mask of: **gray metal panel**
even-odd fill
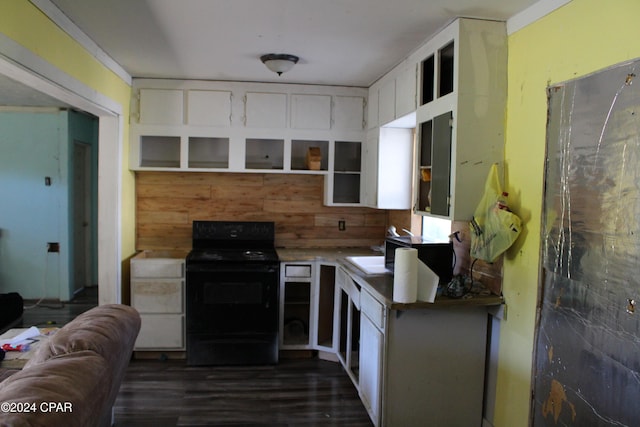
[[[640,285],[638,266],[640,262],[640,181],[638,172],[640,168],[640,92],[636,75],[640,60],[550,88],[542,243],[543,257],[542,300],[535,352],[533,426],[584,425],[638,425],[640,414],[638,398],[640,394],[638,344],[640,321],[636,307]]]

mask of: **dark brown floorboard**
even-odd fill
[[[133,426],[270,426],[274,427],[305,426],[368,426],[372,425],[353,385],[339,364],[315,359],[281,360],[277,366],[247,367],[187,367],[184,361],[133,360],[130,364],[115,405],[116,427]]]

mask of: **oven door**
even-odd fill
[[[277,363],[279,264],[267,264],[215,265],[205,265],[187,266],[186,306],[187,357],[189,365]]]
[[[265,332],[277,331],[278,317],[278,265],[259,265],[251,266],[200,266],[187,269],[186,302],[187,332],[230,333]]]

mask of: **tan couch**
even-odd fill
[[[132,353],[134,343],[140,328],[140,317],[136,309],[123,305],[102,305],[94,308],[80,315],[56,332],[48,341],[41,344],[22,370],[10,376],[0,383],[0,426],[44,426],[48,427],[65,426],[106,426],[112,424],[112,409]]]

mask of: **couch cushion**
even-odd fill
[[[15,427],[32,426],[50,427],[55,426],[82,426],[97,425],[99,420],[109,416],[111,408],[107,398],[114,386],[110,368],[104,358],[92,351],[87,350],[62,355],[50,358],[44,363],[35,365],[14,374],[0,384],[0,404],[9,405],[9,409],[21,410],[17,412],[7,412],[4,407],[0,414],[0,426],[11,426]]]

